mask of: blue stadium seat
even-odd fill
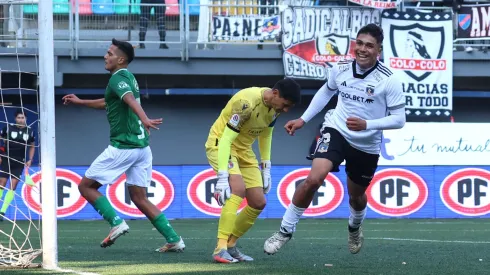
[[[186,3],[189,4],[194,4],[192,5],[194,6],[189,6],[189,14],[192,15],[199,15],[200,11],[200,5],[199,7],[200,1],[201,0],[187,0]],[[193,5],[195,4],[197,4],[197,5]]]
[[[69,4],[69,0],[53,0],[53,14],[68,14],[70,9]],[[36,4],[24,4],[23,7],[23,13],[28,14],[37,14],[38,12],[38,5]]]
[[[92,0],[92,9],[94,14],[106,15],[110,14],[114,14],[114,8],[113,1],[111,0]]]

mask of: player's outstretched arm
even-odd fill
[[[126,94],[123,96],[123,101],[128,105],[139,118],[142,123],[149,134],[150,132],[150,128],[156,129],[156,130],[160,129],[156,126],[161,124],[162,122],[162,118],[156,119],[149,119],[141,106],[139,102],[137,102],[132,92],[128,93],[124,93]]]
[[[287,133],[292,136],[294,135],[295,131],[300,129],[309,121],[321,111],[323,110],[330,100],[336,93],[336,89],[330,88],[328,82],[322,86],[314,96],[307,109],[300,118],[294,120],[288,121],[284,127]]]
[[[105,99],[103,98],[91,100],[83,100],[77,97],[77,96],[73,94],[68,94],[70,95],[66,95],[62,98],[64,106],[65,105],[74,104],[78,105],[82,105],[90,108],[99,109],[105,109]]]
[[[273,129],[275,121],[271,125],[264,130],[258,138],[260,156],[261,158],[261,168],[263,183],[264,193],[266,194],[270,191],[272,183],[271,176],[271,153],[272,137]]]

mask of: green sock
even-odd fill
[[[121,224],[123,221],[117,214],[106,197],[104,196],[100,196],[100,197],[96,199],[93,206],[95,209],[112,227]]]
[[[180,238],[171,226],[169,222],[163,213],[159,214],[154,220],[151,221],[155,228],[166,238],[167,242],[172,243],[177,242],[181,239]]]
[[[3,196],[4,188],[0,187],[0,200],[1,200]]]
[[[7,194],[6,195],[4,200],[3,205],[0,211],[2,213],[6,213],[7,210],[14,197],[14,190],[8,190]]]

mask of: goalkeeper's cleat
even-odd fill
[[[237,249],[235,245],[234,247],[229,247],[227,250],[228,253],[234,258],[241,262],[247,261],[251,261],[255,260],[253,258],[249,256],[244,254]]]
[[[0,213],[0,222],[3,222],[4,220],[5,213],[1,212]]]
[[[349,227],[348,242],[349,251],[353,254],[355,254],[359,252],[360,251],[363,244],[364,238],[362,230],[362,227],[360,227],[356,230]]]
[[[163,246],[155,250],[157,252],[162,252],[160,253],[169,252],[177,252],[179,253],[184,251],[185,247],[184,241],[181,237],[180,240],[176,242],[172,243],[167,243]]]
[[[111,228],[109,234],[100,244],[102,248],[108,247],[112,245],[116,240],[118,238],[123,235],[124,235],[129,232],[129,227],[125,221],[123,220],[124,221],[120,224]]]
[[[224,248],[214,253],[212,256],[215,261],[219,263],[236,263],[240,261],[236,259],[231,256],[227,250],[227,249]]]
[[[272,255],[278,252],[281,248],[283,246],[292,238],[292,233],[287,234],[279,231],[273,234],[270,238],[265,241],[264,246],[264,252],[270,255]]]

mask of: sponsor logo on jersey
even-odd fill
[[[369,207],[378,213],[387,216],[405,216],[417,212],[426,202],[428,198],[428,187],[424,180],[417,174],[409,170],[403,169],[385,169],[375,174],[366,192]]]
[[[221,213],[221,208],[216,201],[213,196],[215,187],[217,183],[217,176],[213,169],[211,168],[202,171],[197,174],[192,178],[187,186],[187,196],[192,205],[199,211],[205,214],[218,217]],[[244,199],[239,207],[239,211],[243,209],[246,205],[246,199]]]
[[[485,215],[490,213],[490,172],[486,170],[475,168],[464,168],[456,171],[447,176],[443,181],[440,187],[440,197],[445,206],[454,212],[466,216],[478,216]]]
[[[146,217],[135,205],[131,200],[129,192],[126,183],[126,176],[122,175],[114,184],[107,186],[106,191],[106,196],[116,210],[125,215],[133,217]],[[171,205],[175,195],[173,184],[165,175],[157,171],[153,170],[152,173],[152,178],[149,186],[146,187],[147,197],[159,210],[163,211]]]
[[[322,185],[315,194],[312,202],[308,208],[305,211],[303,215],[312,217],[315,216],[321,216],[331,212],[337,208],[343,200],[344,194],[344,189],[342,184],[338,178],[332,174],[330,172]],[[294,170],[283,177],[280,181],[277,188],[277,193],[279,200],[284,207],[287,208],[291,202],[293,196],[297,186],[306,179],[310,171],[310,168],[303,168]]]
[[[57,196],[56,195],[57,203],[57,217],[60,218],[72,216],[84,208],[87,202],[80,194],[78,187],[82,177],[76,173],[67,169],[57,168],[56,170]],[[21,193],[24,201],[30,210],[40,215],[42,211],[41,210],[41,170],[31,175],[34,185],[34,186],[23,184]]]
[[[354,101],[363,103],[370,104],[374,103],[374,100],[370,98],[367,99],[361,96],[355,95],[345,92],[340,91],[340,93],[339,93],[342,98],[348,99]]]

